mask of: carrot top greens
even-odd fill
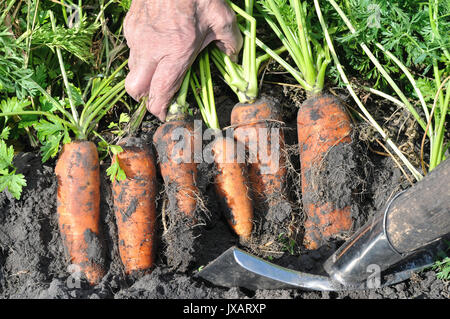
[[[445,154],[450,146],[444,142],[447,129],[445,124],[448,120],[450,99],[450,58],[448,37],[444,37],[450,30],[450,24],[448,20],[448,2],[436,0],[431,0],[416,4],[404,3],[392,3],[379,0],[373,3],[379,11],[379,16],[377,20],[377,30],[368,30],[366,24],[361,22],[362,16],[357,7],[363,0],[352,0],[344,10],[333,0],[328,0],[348,29],[349,34],[346,39],[353,39],[365,54],[365,64],[369,63],[374,66],[376,74],[387,83],[387,88],[378,89],[367,87],[362,87],[374,94],[382,96],[408,111],[421,127],[423,136],[421,146],[420,157],[424,174],[432,170],[446,158]],[[424,150],[426,138],[429,144],[429,161],[425,164],[424,155]],[[421,179],[422,175],[411,167],[409,167],[416,179]],[[394,67],[386,68],[387,62],[380,61],[381,57]],[[399,84],[397,79],[405,79],[403,86]],[[358,104],[358,97],[353,95]],[[412,71],[413,66],[417,72]]]
[[[186,73],[183,80],[182,84],[173,103],[168,107],[167,117],[166,121],[170,121],[171,119],[176,118],[181,115],[191,114],[191,110],[189,108],[189,104],[187,101],[187,97],[189,90],[189,84],[191,76],[191,68],[189,68]]]
[[[192,73],[190,82],[191,88],[205,123],[209,128],[220,129],[220,127],[216,110],[210,64],[209,47],[198,57],[197,68]]]
[[[320,93],[323,89],[327,67],[331,61],[329,50],[326,43],[319,43],[322,37],[313,31],[311,15],[308,14],[310,9],[306,2],[302,2],[298,0],[258,0],[258,10],[263,16],[265,20],[281,41],[289,53],[293,60],[297,68],[288,67],[287,69],[303,88],[312,95]]]
[[[45,162],[58,154],[60,145],[69,143],[73,140],[88,140],[94,137],[102,137],[95,130],[100,121],[126,93],[124,83],[124,79],[114,84],[118,75],[128,63],[124,61],[111,75],[103,79],[94,79],[91,84],[91,90],[86,101],[79,89],[70,83],[60,46],[54,44],[53,49],[55,50],[67,99],[60,101],[54,98],[31,77],[27,77],[25,82],[33,91],[41,94],[40,100],[42,105],[39,110],[27,100],[18,101],[14,98],[2,102],[0,110],[0,117],[4,118],[5,124],[12,119],[23,122],[24,128],[33,127],[36,131],[37,139],[41,145],[42,161]],[[4,164],[0,170],[0,189],[8,188],[15,197],[19,196],[18,186],[25,183],[21,181],[22,176],[15,177],[11,172],[12,163],[9,159],[12,147],[6,148],[4,139],[9,136],[10,126],[5,126],[2,130],[2,139],[0,147],[1,156],[8,159],[9,165]],[[120,151],[117,147],[108,143],[102,138],[103,144],[109,152],[116,154]],[[53,33],[58,32],[53,11],[48,11]],[[119,178],[123,175],[120,170],[116,168]]]
[[[239,26],[244,35],[244,45],[241,60],[241,62],[234,62],[227,55],[217,48],[211,48],[211,54],[212,60],[221,74],[224,80],[236,94],[240,103],[251,103],[255,101],[259,95],[258,78],[258,71],[262,62],[272,57],[268,54],[257,56],[257,43],[263,45],[261,41],[257,39],[256,35],[257,27],[257,22],[253,15],[254,13],[254,0],[245,0],[245,8],[243,9],[228,0],[226,1],[231,7],[244,22],[240,21]],[[286,48],[281,48],[274,52],[283,52]]]

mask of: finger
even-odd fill
[[[142,54],[147,52],[147,50],[138,49],[130,49],[129,65],[130,71],[125,80],[125,88],[127,92],[134,100],[139,101],[143,97],[148,95],[150,89],[150,85],[157,65],[156,61],[153,60],[150,55],[143,56]]]
[[[190,65],[190,62],[172,58],[164,58],[158,65],[152,79],[147,107],[148,110],[162,121],[164,121],[166,117],[167,109],[174,96],[180,88],[186,72]]]
[[[226,54],[235,62],[239,59],[238,58],[239,53],[243,46],[243,39],[241,34],[239,30],[236,30],[231,33],[225,34],[221,36],[219,36],[216,43],[217,47],[221,50]],[[237,25],[236,24],[236,29],[238,29]]]
[[[211,24],[211,32],[212,32],[217,45],[222,51],[233,59],[236,59],[243,45],[243,38],[238,26],[236,16],[233,10],[223,1],[216,1],[215,6],[219,7],[213,12],[220,12],[220,15],[213,15],[215,19]]]

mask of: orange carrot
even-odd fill
[[[252,222],[253,212],[252,202],[249,194],[247,182],[247,173],[245,163],[238,163],[237,158],[236,141],[231,138],[219,137],[213,143],[212,150],[217,171],[215,179],[215,185],[216,191],[220,199],[221,204],[226,214],[228,222],[236,234],[242,239],[246,240],[250,238],[253,226]]]
[[[153,153],[149,145],[144,145],[138,139],[130,138],[118,144],[123,147],[123,151],[117,155],[117,161],[126,174],[127,178],[122,181],[114,180],[112,187],[114,202],[114,208],[118,230],[119,253],[127,275],[139,271],[147,271],[151,269],[154,263],[155,256],[156,236],[156,197],[157,193],[156,170]]]
[[[186,216],[194,220],[196,219],[195,213],[198,205],[197,199],[199,192],[196,184],[197,180],[197,165],[194,161],[194,135],[193,122],[182,119],[167,122],[160,126],[155,133],[153,139],[158,154],[160,169],[166,188],[175,191],[175,197],[169,197],[170,204]],[[180,133],[187,148],[179,147],[182,141],[176,139]]]
[[[100,183],[99,162],[97,149],[94,143],[86,141],[75,141],[64,146],[57,163],[55,171],[58,180],[57,203],[57,211],[59,226],[62,237],[70,263],[78,266],[90,284],[94,285],[99,282],[104,275],[103,254],[100,236]]]
[[[283,197],[286,180],[285,151],[284,133],[279,129],[279,139],[275,141],[272,140],[272,136],[270,128],[276,126],[282,119],[278,110],[274,104],[266,99],[260,99],[251,104],[239,103],[233,108],[231,116],[231,124],[236,127],[234,131],[234,135],[235,139],[244,144],[252,152],[257,152],[263,146],[261,142],[267,142],[267,150],[262,150],[267,153],[267,158],[261,158],[261,152],[258,153],[254,162],[249,164],[249,179],[251,187],[258,201],[273,203]],[[278,154],[272,154],[271,149],[272,143],[279,143]],[[260,132],[261,128],[266,131],[268,135],[262,136]]]
[[[309,249],[317,249],[326,240],[336,234],[350,230],[352,224],[351,207],[337,208],[333,202],[322,202],[317,197],[317,186],[319,182],[316,178],[319,168],[330,149],[342,143],[351,143],[351,124],[349,116],[334,97],[327,95],[319,95],[304,102],[298,113],[297,124],[301,166],[302,195],[303,207],[307,218],[305,224],[304,246]]]

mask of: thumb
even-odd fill
[[[181,63],[172,58],[164,58],[158,65],[153,76],[150,88],[149,97],[147,107],[148,110],[162,121],[166,119],[167,110],[175,95],[180,88],[186,72],[189,67],[189,63],[188,61]]]
[[[214,11],[218,14],[213,16],[214,20],[211,24],[211,31],[213,32],[216,43],[219,49],[220,49],[234,60],[236,59],[243,45],[243,38],[238,26],[236,16],[233,10],[223,1],[220,1],[216,4],[221,7]]]

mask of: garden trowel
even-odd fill
[[[218,286],[225,287],[243,287],[251,290],[262,289],[301,289],[327,291],[372,289],[392,285],[410,278],[414,273],[433,265],[439,252],[444,252],[450,248],[446,239],[450,232],[450,160],[446,160],[419,182],[412,187],[394,197],[383,210],[376,214],[332,255],[326,261],[321,269],[317,269],[316,274],[297,271],[279,266],[252,255],[236,247],[232,247],[205,267],[196,275]]]

